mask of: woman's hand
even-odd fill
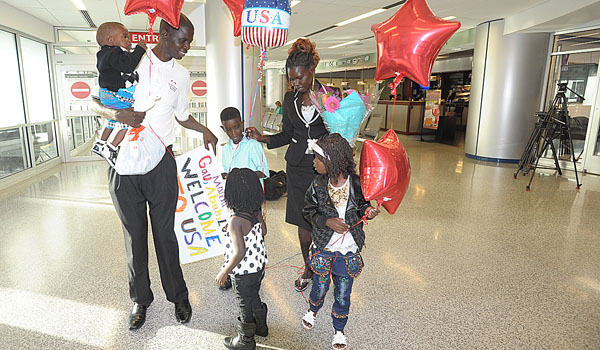
[[[348,226],[341,218],[328,218],[326,222],[326,226],[330,228],[334,231],[341,234],[345,233],[349,228],[349,224]]]
[[[216,277],[216,284],[219,286],[224,286],[228,274],[224,271],[226,270],[221,270]]]
[[[266,137],[259,132],[255,127],[248,127],[246,130],[246,135],[247,137],[255,140],[261,142],[266,142],[267,137]]]
[[[377,216],[380,212],[379,210],[371,206],[369,206],[366,210],[367,217],[368,219],[372,219]]]

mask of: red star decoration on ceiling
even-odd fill
[[[245,1],[243,0],[223,0],[226,5],[229,9],[231,13],[234,24],[234,37],[237,37],[241,35],[241,19]]]
[[[434,15],[425,0],[409,0],[391,17],[382,23],[374,24],[371,28],[375,35],[377,43],[377,59],[376,80],[382,80],[397,75],[401,78],[405,76],[423,86],[428,86],[433,64],[440,50],[447,41],[460,27],[460,22],[444,20]]]
[[[124,9],[124,15],[131,15],[141,13],[146,13],[149,18],[150,32],[152,31],[152,27],[157,16],[162,18],[166,21],[173,27],[179,29],[179,24],[180,16],[184,0],[127,0]]]

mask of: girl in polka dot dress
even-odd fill
[[[266,232],[266,226],[261,214],[261,206],[264,201],[264,193],[259,180],[255,172],[246,168],[235,168],[230,171],[227,178],[225,189],[225,200],[229,208],[234,212],[228,224],[228,231],[225,235],[226,248],[224,265],[216,278],[217,285],[223,286],[229,274],[232,278],[233,286],[240,312],[237,324],[237,336],[225,337],[224,344],[228,349],[255,349],[256,345],[254,335],[267,336],[268,328],[266,323],[267,311],[267,305],[261,301],[259,293],[265,266],[268,261],[265,250],[264,239]]]

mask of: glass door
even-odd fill
[[[101,160],[97,155],[91,153],[91,148],[101,130],[102,120],[90,109],[93,90],[97,85],[97,71],[93,65],[58,64],[55,71],[57,82],[59,101],[61,136],[63,140],[62,144],[66,162]]]
[[[587,172],[600,175],[600,93],[596,94],[592,118],[589,125],[586,146],[587,152],[584,161],[584,168]],[[598,91],[600,91],[600,82],[598,82],[599,87]]]
[[[574,170],[571,154],[575,155],[578,172],[583,170],[594,173],[600,173],[600,169],[596,170],[594,164],[600,156],[600,150],[597,146],[598,136],[598,108],[600,107],[598,69],[600,58],[600,29],[581,32],[575,32],[556,35],[552,55],[547,89],[545,111],[548,111],[558,91],[558,83],[566,83],[567,89],[566,94],[573,149],[569,146],[568,137],[562,134],[553,139],[553,143],[561,168],[567,170]],[[540,165],[555,168],[552,151],[549,147],[540,161]]]

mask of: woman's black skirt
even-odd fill
[[[312,231],[312,225],[302,216],[302,210],[304,206],[305,194],[311,183],[318,174],[313,166],[314,155],[305,155],[299,165],[294,166],[287,164],[286,167],[287,193],[286,216],[286,222],[300,227],[308,231]]]

